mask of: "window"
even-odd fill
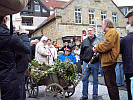
[[[124,14],[124,9],[122,9],[121,10]]]
[[[113,21],[115,24],[116,27],[117,25],[117,13],[114,13],[113,11],[112,16]]]
[[[91,25],[95,24],[94,21],[94,16],[95,18],[94,14],[94,10],[89,10],[89,24],[93,24]]]
[[[81,23],[81,8],[75,8],[75,23]]]
[[[43,8],[42,8],[42,12],[48,12]]]
[[[106,12],[105,11],[101,11],[101,20],[105,19],[106,17]]]
[[[39,13],[40,9],[40,5],[35,5],[35,11],[38,11]]]
[[[125,16],[127,13],[127,8],[125,8]]]
[[[25,26],[33,26],[33,18],[31,17],[32,18],[22,17],[22,25]]]

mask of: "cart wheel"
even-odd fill
[[[29,97],[36,98],[38,94],[38,86],[37,82],[34,81],[32,77],[28,77],[26,83],[27,90],[29,95]]]
[[[65,97],[67,98],[73,95],[75,91],[75,87],[72,83],[71,86],[69,86],[65,88],[64,87],[65,93]]]
[[[65,93],[64,89],[58,84],[55,83],[48,85],[45,90],[45,96],[46,100],[64,100],[65,98]]]

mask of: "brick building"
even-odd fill
[[[82,30],[87,30],[88,25],[92,25],[96,27],[96,31],[97,33],[102,32],[102,23],[103,19],[107,17],[113,20],[115,24],[115,27],[118,31],[121,37],[126,35],[126,31],[125,28],[127,24],[127,20],[128,19],[124,18],[124,14],[122,12],[112,0],[70,0],[70,1],[61,5],[55,6],[54,7],[54,13],[49,17],[40,25],[35,30],[32,34],[32,36],[35,36],[44,35],[53,40],[57,40],[57,42],[59,45],[63,45],[63,42],[66,41],[70,41],[73,36],[75,35],[79,37],[79,39],[82,34]],[[43,0],[42,0],[43,4],[47,1],[47,0]],[[53,1],[59,2],[60,1],[54,0]],[[52,0],[48,0],[49,1],[51,1]]]

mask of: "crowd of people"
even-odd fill
[[[88,27],[87,32],[84,30],[82,31],[81,42],[77,36],[73,36],[71,43],[66,41],[62,47],[58,46],[56,41],[53,41],[44,36],[39,40],[37,39],[29,41],[27,34],[25,34],[25,30],[20,26],[19,29],[15,29],[13,35],[10,35],[10,32],[6,25],[6,16],[0,16],[0,57],[1,55],[0,62],[0,82],[1,96],[2,100],[8,100],[10,97],[10,100],[26,100],[25,83],[25,72],[28,67],[28,62],[34,59],[38,61],[41,65],[44,62],[50,65],[54,65],[55,59],[59,59],[63,62],[69,60],[71,64],[76,64],[78,69],[77,74],[81,75],[91,59],[94,54],[97,55],[93,61],[86,71],[82,78],[83,87],[82,90],[82,96],[80,100],[88,100],[88,89],[89,77],[91,73],[93,77],[93,92],[92,94],[93,100],[98,100],[98,79],[99,69],[102,76],[104,76],[105,84],[107,87],[110,99],[113,100],[120,100],[118,87],[124,85],[124,75],[125,73],[125,78],[128,95],[128,100],[132,100],[131,89],[131,83],[130,78],[133,77],[133,10],[125,17],[128,18],[129,24],[126,28],[127,32],[127,36],[125,36],[121,40],[118,31],[114,27],[113,21],[107,18],[103,20],[102,28],[104,32],[104,37],[107,39],[98,45],[94,45],[94,43],[99,38],[95,34],[95,27],[91,26]]]

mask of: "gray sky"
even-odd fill
[[[112,0],[119,6],[133,6],[133,0]],[[68,0],[59,0],[62,1],[70,1]]]
[[[133,0],[112,0],[119,6],[133,6]]]

